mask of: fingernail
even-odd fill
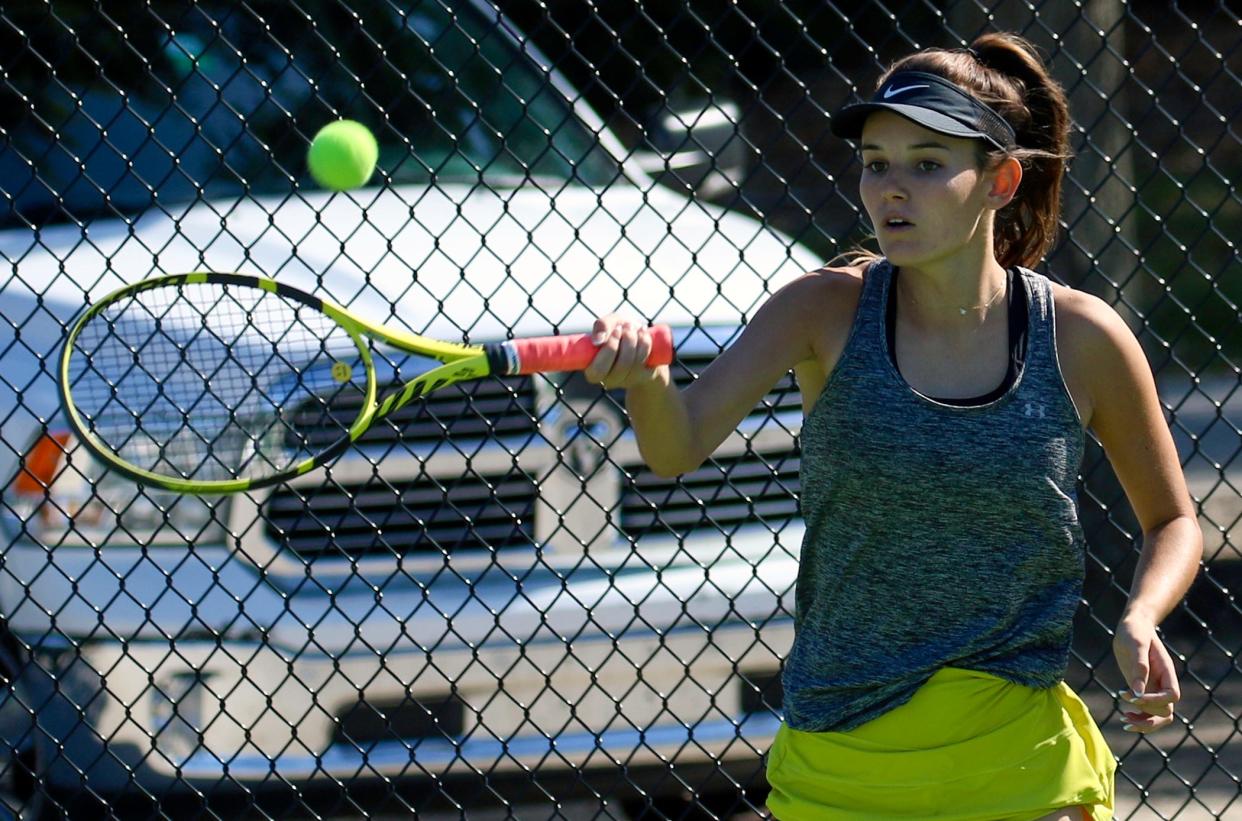
[[[594,333],[591,338],[592,343],[597,346],[602,345],[607,338],[605,334],[599,333]]]
[[[1123,725],[1123,730],[1129,732],[1134,732],[1134,726],[1128,723]]]

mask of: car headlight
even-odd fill
[[[18,529],[45,546],[94,546],[129,544],[135,546],[180,545],[224,537],[225,498],[193,496],[143,486],[101,465],[68,430],[49,430],[37,437],[23,455],[16,473],[7,484],[3,493],[5,517]]]

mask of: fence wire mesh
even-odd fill
[[[622,398],[567,374],[486,380],[434,394],[378,426],[331,468],[264,492],[201,500],[141,488],[98,467],[67,433],[54,383],[55,359],[71,317],[112,288],[163,272],[244,270],[310,288],[378,321],[458,342],[586,330],[592,316],[619,308],[675,326],[678,381],[691,381],[779,285],[855,244],[866,232],[851,149],[827,135],[831,111],[862,93],[890,60],[921,46],[962,46],[984,29],[1015,29],[1039,45],[1071,97],[1076,155],[1067,181],[1062,237],[1043,270],[1111,302],[1137,333],[1153,366],[1206,538],[1202,574],[1162,634],[1177,657],[1185,695],[1174,727],[1147,739],[1121,733],[1110,642],[1141,544],[1141,532],[1095,440],[1090,440],[1078,495],[1090,551],[1069,676],[1119,756],[1118,818],[1242,817],[1238,679],[1242,415],[1238,386],[1242,144],[1242,24],[1229,4],[1132,2],[689,0],[680,3],[294,0],[284,2],[36,0],[0,6],[0,253],[9,273],[0,289],[4,551],[0,560],[0,775],[14,817],[199,817],[744,818],[764,816],[763,756],[780,721],[780,663],[790,644],[797,551],[800,400],[792,374],[774,388],[703,468],[670,480],[646,470],[627,427]],[[331,195],[309,181],[304,156],[315,130],[341,116],[365,122],[379,137],[379,171],[366,188]],[[382,350],[377,361],[384,385],[408,378],[426,363]]]

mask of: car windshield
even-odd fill
[[[170,210],[200,198],[289,193],[295,181],[306,185],[305,149],[318,127],[342,116],[370,125],[380,143],[380,168],[397,184],[464,184],[509,187],[530,181],[603,187],[619,175],[618,165],[502,26],[467,5],[450,11],[431,2],[406,12],[377,0],[353,4],[366,29],[334,3],[316,4],[318,15],[279,12],[265,16],[244,6],[215,21],[193,10],[153,28],[139,3],[113,28],[84,29],[87,49],[66,52],[57,66],[19,60],[13,74],[27,96],[0,113],[0,124],[10,136],[0,147],[0,186],[10,205],[0,216],[5,228],[136,214],[155,206]],[[81,66],[75,56],[87,51],[117,56],[107,66]],[[56,54],[55,42],[40,45]]]

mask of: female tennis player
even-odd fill
[[[611,388],[623,387],[642,453],[652,469],[669,477],[698,467],[788,369],[795,369],[803,396],[801,499],[806,525],[796,589],[795,638],[783,674],[785,718],[768,756],[769,808],[779,820],[921,818],[1102,821],[1113,816],[1115,760],[1082,701],[1065,683],[1073,619],[1084,587],[1084,545],[1074,488],[1088,428],[1100,439],[1144,530],[1144,547],[1113,649],[1128,690],[1121,691],[1126,731],[1145,734],[1170,724],[1180,693],[1173,662],[1155,630],[1192,583],[1201,553],[1201,536],[1145,355],[1126,325],[1105,302],[1032,272],[1054,240],[1069,144],[1067,99],[1029,43],[1014,35],[990,33],[963,50],[921,50],[886,71],[870,101],[846,107],[831,120],[836,135],[858,142],[863,169],[859,192],[883,254],[807,274],[773,295],[729,348],[684,392],[673,387],[667,367],[643,368],[650,341],[638,322],[603,316],[593,328],[599,351],[586,376]]]

